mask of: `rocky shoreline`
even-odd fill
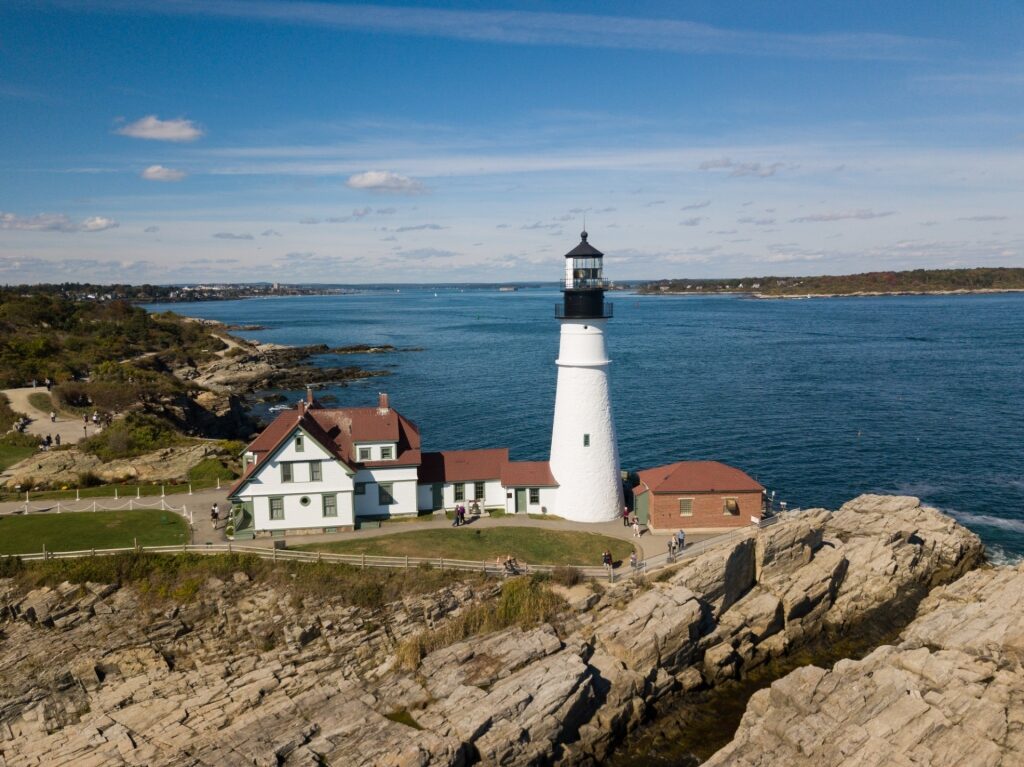
[[[424,628],[440,628],[486,593],[459,585],[372,611],[292,599],[278,589],[254,589],[241,578],[204,586],[193,606],[159,613],[140,609],[132,589],[96,585],[18,592],[13,582],[0,582],[0,765],[71,764],[150,764],[543,765],[602,765],[655,715],[692,692],[711,691],[863,624],[918,613],[896,652],[942,654],[926,642],[940,614],[959,644],[1001,637],[1008,657],[1019,650],[1018,604],[1007,595],[1021,592],[1024,574],[1007,567],[980,571],[984,551],[976,535],[910,497],[861,496],[835,512],[808,510],[686,561],[649,582],[631,582],[599,592],[573,590],[570,610],[558,624],[506,630],[453,643],[424,657],[415,671],[404,670],[395,657],[401,642]],[[872,709],[855,701],[832,705],[825,693],[853,689],[839,685],[802,687],[789,698],[812,694],[815,706],[785,698],[788,709],[769,718],[791,730],[773,731],[749,711],[765,712],[788,688],[828,674],[871,674],[879,686],[893,651],[882,648],[861,661],[843,661],[831,672],[801,668],[754,696],[734,744],[735,761],[713,757],[711,764],[840,764],[789,759],[788,752],[817,737],[831,747],[826,718],[848,712],[851,733]],[[956,621],[956,608],[981,598],[992,576],[1006,586]],[[760,749],[755,738],[768,738],[777,759],[740,761]],[[269,632],[286,639],[272,647],[251,638]],[[888,701],[902,713],[911,694]],[[987,709],[986,721],[995,728],[1000,712]],[[918,669],[935,687],[947,680]],[[890,743],[889,756],[909,739],[901,736]],[[30,659],[59,658],[61,663],[35,664]],[[912,764],[896,759],[861,764]]]

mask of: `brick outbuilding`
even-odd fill
[[[690,532],[716,531],[746,526],[762,517],[764,487],[741,470],[716,461],[683,461],[639,472],[639,484],[634,488],[635,510],[640,522],[655,530],[673,530],[681,528]]]

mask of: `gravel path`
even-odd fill
[[[91,436],[101,429],[90,422],[84,431],[83,422],[80,418],[71,417],[58,413],[56,422],[51,422],[49,412],[36,409],[29,401],[29,395],[36,393],[47,394],[46,387],[38,386],[2,390],[9,400],[12,409],[27,416],[31,419],[26,429],[27,433],[44,437],[48,434],[54,437],[60,435],[62,444],[75,444],[85,436]]]

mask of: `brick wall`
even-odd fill
[[[695,531],[735,528],[750,525],[752,517],[761,518],[761,492],[725,493],[710,493],[648,494],[650,499],[649,512],[649,526],[654,529],[664,531],[676,530],[680,528],[687,531]],[[681,516],[679,499],[692,499],[692,514],[688,516]],[[725,499],[735,499],[740,512],[734,515],[724,513]]]

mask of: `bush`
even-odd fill
[[[79,443],[80,449],[107,461],[136,456],[159,449],[179,445],[185,443],[185,438],[164,421],[154,416],[137,413],[131,413],[122,420],[116,421],[99,433]]]
[[[581,571],[575,567],[569,566],[557,566],[552,571],[551,576],[553,581],[567,587],[572,587],[582,582],[583,578]]]
[[[218,458],[206,458],[190,469],[188,473],[188,478],[193,481],[214,480],[218,479],[225,480],[233,479],[238,475],[235,471]]]
[[[13,447],[38,448],[40,442],[38,435],[34,435],[14,431],[0,436],[0,445]]]
[[[77,481],[78,487],[83,488],[96,487],[104,484],[104,481],[92,472],[90,471],[86,471],[78,474]]]

